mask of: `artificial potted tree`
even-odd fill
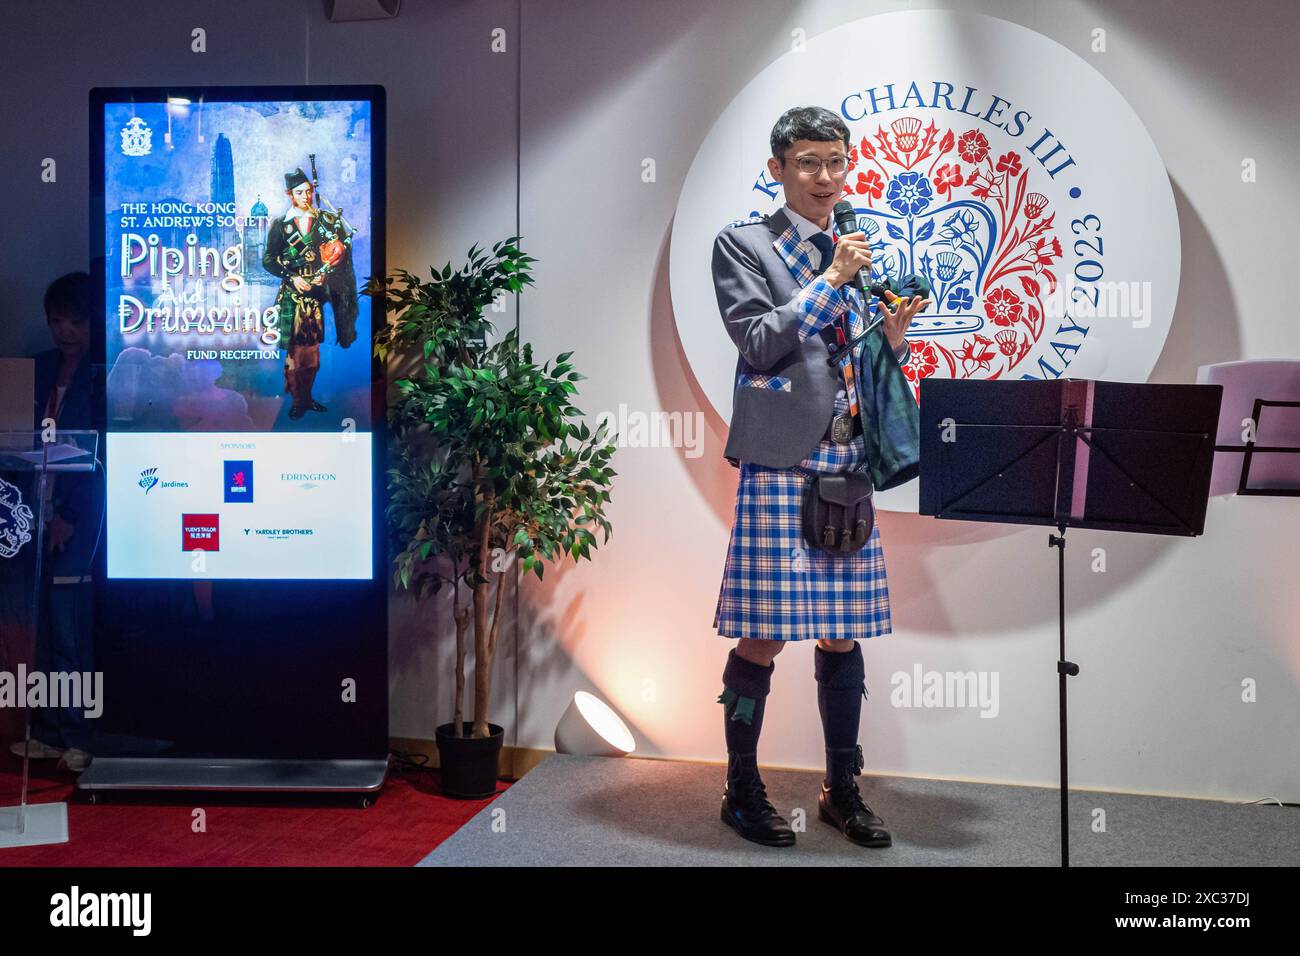
[[[456,641],[453,720],[436,728],[444,794],[479,799],[495,792],[504,729],[488,721],[488,705],[505,581],[518,570],[543,577],[544,564],[565,557],[590,558],[598,527],[607,541],[612,529],[604,513],[614,472],[608,465],[614,451],[603,424],[592,432],[571,402],[582,376],[569,363],[570,351],[537,365],[529,343],[520,343],[513,329],[496,341],[487,311],[499,294],[518,292],[531,283],[530,263],[512,236],[486,251],[473,246],[463,268],[431,269],[429,281],[404,270],[368,282],[364,292],[385,304],[388,319],[375,338],[375,356],[414,362],[410,375],[396,379],[388,412],[392,451],[387,508],[395,585],[423,602],[450,585]],[[473,633],[474,687],[472,720],[464,720],[467,635]]]

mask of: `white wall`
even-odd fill
[[[13,355],[44,346],[39,297],[47,279],[85,263],[86,90],[95,84],[377,82],[389,88],[389,265],[421,269],[515,230],[515,106],[522,120],[522,234],[537,263],[537,286],[523,297],[519,321],[542,355],[576,348],[583,410],[704,411],[707,425],[702,456],[688,459],[682,449],[622,448],[615,457],[614,538],[587,565],[566,564],[523,586],[520,628],[506,635],[491,712],[520,746],[551,747],[553,729],[573,690],[593,689],[627,716],[646,754],[713,760],[723,757],[719,677],[728,646],[709,628],[734,504],[735,472],[720,458],[725,431],[694,384],[676,339],[667,276],[668,234],[685,170],[712,122],[750,78],[787,49],[795,26],[812,36],[869,13],[936,5],[992,14],[1035,28],[1086,58],[1132,102],[1167,162],[1181,218],[1183,276],[1175,322],[1152,381],[1193,382],[1197,365],[1237,358],[1297,357],[1300,341],[1285,281],[1294,270],[1291,226],[1299,219],[1300,79],[1291,54],[1300,37],[1300,6],[1289,0],[1224,4],[1210,0],[906,3],[659,0],[617,5],[591,0],[534,0],[523,5],[521,38],[512,0],[408,1],[398,20],[331,26],[314,0],[91,4],[64,2],[6,8],[0,161],[10,253],[0,264],[0,351]],[[1070,655],[1083,669],[1071,685],[1072,783],[1078,786],[1246,799],[1299,797],[1300,659],[1294,500],[1230,498],[1211,502],[1204,537],[1190,540],[1070,531]],[[1055,559],[1044,530],[881,515],[893,602],[895,634],[865,645],[871,699],[863,725],[871,771],[1050,784],[1056,770]],[[450,715],[447,620],[395,597],[390,632],[391,732],[427,738]],[[822,761],[810,646],[793,646],[780,657],[761,754],[772,765],[815,767]],[[999,672],[1001,711],[994,720],[966,711],[892,709],[888,678],[919,664],[926,670]],[[59,183],[38,182],[42,157],[59,157]],[[189,53],[190,28],[208,29],[209,54]],[[1086,569],[1092,546],[1107,548],[1107,574]],[[1242,157],[1258,160],[1259,182],[1240,183]],[[491,29],[507,29],[508,53],[490,53]],[[1108,30],[1108,53],[1088,51],[1093,28]],[[1242,679],[1258,681],[1259,703],[1240,703]],[[641,182],[642,158],[656,158],[658,182]],[[522,68],[522,104],[515,100],[516,68]]]
[[[1151,381],[1192,382],[1199,364],[1239,358],[1297,357],[1300,341],[1282,278],[1294,269],[1290,227],[1300,210],[1296,185],[1300,90],[1291,50],[1300,37],[1300,6],[1286,0],[1225,6],[1216,2],[760,3],[756,2],[622,4],[615,20],[599,2],[527,4],[524,13],[522,229],[539,261],[537,290],[525,298],[521,328],[545,353],[571,348],[587,380],[578,405],[590,414],[615,409],[703,411],[710,425],[702,456],[689,459],[683,449],[621,448],[615,458],[614,537],[593,562],[524,586],[520,744],[549,747],[553,727],[573,689],[593,689],[625,714],[647,754],[717,760],[723,756],[719,678],[728,647],[710,628],[732,513],[736,474],[720,456],[725,432],[690,376],[675,335],[667,275],[667,247],[685,170],[711,124],[747,81],[787,49],[795,26],[812,36],[870,13],[934,5],[992,14],[1035,28],[1087,59],[1123,93],[1147,125],[1171,172],[1183,238],[1183,277],[1174,325]],[[1068,557],[1069,655],[1083,670],[1071,686],[1072,785],[1243,799],[1300,796],[1300,652],[1295,574],[1296,501],[1232,498],[1212,501],[1203,537],[1192,539],[1071,531]],[[1056,777],[1056,560],[1044,529],[965,524],[887,512],[880,519],[893,600],[894,635],[864,645],[871,696],[862,725],[869,770],[1046,785]],[[823,760],[810,646],[794,645],[779,657],[760,754],[765,763],[812,768]],[[891,708],[890,676],[924,670],[998,672],[1001,713],[989,720],[972,711]],[[1246,155],[1258,160],[1259,182],[1242,184],[1239,164]],[[1088,570],[1094,545],[1107,549],[1107,573]],[[1108,30],[1107,53],[1088,49],[1095,26]],[[1240,702],[1242,679],[1258,681],[1258,703]],[[656,159],[658,182],[640,181],[644,157]]]

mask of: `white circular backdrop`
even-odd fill
[[[730,420],[736,351],[719,318],[710,269],[713,238],[728,222],[780,209],[784,195],[766,174],[770,128],[785,108],[818,104],[839,113],[850,128],[852,150],[846,192],[875,247],[876,271],[896,275],[921,271],[932,281],[934,303],[909,330],[914,356],[906,371],[915,385],[927,375],[989,379],[1072,377],[1145,382],[1163,348],[1177,295],[1181,252],[1176,210],[1166,171],[1147,130],[1117,90],[1084,60],[1054,41],[1019,25],[981,15],[924,9],[873,16],[840,26],[785,54],[755,77],[723,112],[697,151],[678,201],[671,242],[670,283],[677,330],[693,372],[720,417]],[[877,495],[880,508],[916,511],[918,481]]]

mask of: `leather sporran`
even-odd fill
[[[816,474],[810,477],[802,502],[802,531],[808,544],[833,556],[848,556],[862,549],[870,538],[874,525],[873,484],[868,472],[844,472],[833,474]]]

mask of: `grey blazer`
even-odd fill
[[[834,399],[841,382],[838,370],[826,361],[836,336],[832,325],[800,342],[798,332],[805,318],[793,302],[801,287],[792,270],[794,251],[788,247],[789,261],[774,244],[793,225],[783,210],[723,229],[714,240],[712,272],[719,309],[728,334],[739,351],[732,415],[725,456],[734,463],[738,460],[784,469],[801,462],[822,438],[833,414]],[[744,383],[760,375],[758,387]]]

